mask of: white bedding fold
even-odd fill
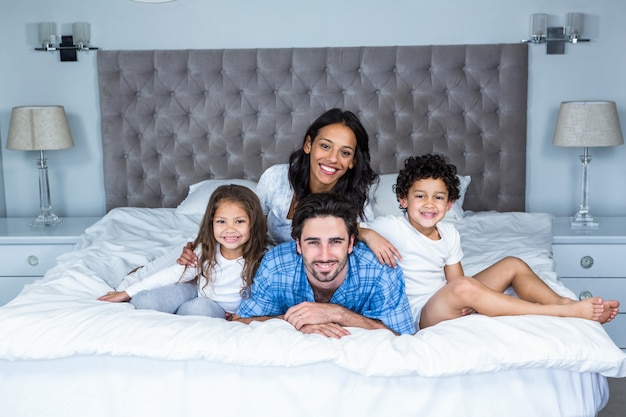
[[[289,367],[326,361],[364,375],[390,376],[401,375],[442,376],[536,367],[557,368],[581,372],[598,372],[611,377],[626,377],[626,355],[618,349],[598,323],[585,320],[534,316],[490,318],[474,315],[446,322],[424,330],[413,336],[394,336],[386,330],[372,331],[351,328],[352,335],[337,340],[315,335],[303,335],[284,321],[276,320],[248,325],[203,317],[169,315],[152,311],[133,310],[132,305],[101,302],[95,299],[118,284],[128,270],[177,245],[181,247],[195,232],[199,219],[174,215],[174,210],[116,209],[87,231],[74,251],[60,257],[58,266],[49,271],[43,279],[27,287],[18,298],[0,309],[0,358],[12,360],[58,358],[76,355],[104,355],[137,356],[169,360],[200,359],[238,365]],[[527,252],[527,263],[540,265],[553,286],[567,293],[554,274],[542,225],[550,216],[508,216],[501,213],[493,214],[497,219],[488,220],[489,214],[476,213],[458,225],[463,237],[468,233],[481,234],[481,228],[496,227],[512,241],[511,254]],[[493,255],[478,238],[468,238],[464,248],[470,262],[465,262],[466,271],[477,268]],[[515,234],[528,235],[525,223],[537,224],[538,232],[515,239]],[[501,251],[505,241],[493,244]],[[481,251],[470,249],[483,244]]]

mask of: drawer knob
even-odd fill
[[[588,291],[584,291],[579,294],[579,300],[583,300],[594,297],[593,296],[592,293]]]
[[[581,267],[585,269],[588,269],[592,267],[594,263],[594,261],[592,257],[590,256],[585,256],[581,258],[580,263]]]
[[[32,266],[37,266],[39,263],[38,257],[34,255],[29,255],[27,259],[28,264]]]

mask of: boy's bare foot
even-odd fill
[[[603,324],[608,322],[615,318],[619,312],[620,301],[615,300],[609,300],[605,301],[600,301],[603,307],[603,310],[599,317],[595,318],[591,318],[587,315],[588,309],[586,314],[584,308],[582,311],[582,316],[580,313],[576,313],[575,317],[585,318],[597,321]],[[569,298],[564,297],[562,300],[562,304],[566,305],[573,304],[580,304],[581,301],[573,300]],[[603,300],[599,297],[593,297],[582,301],[594,300],[590,303],[597,306],[598,302],[598,299]]]
[[[601,324],[607,323],[616,317],[619,312],[619,307],[620,303],[616,300],[609,300],[603,302],[604,312],[598,320]]]
[[[565,305],[567,309],[565,316],[575,317],[598,321],[602,318],[605,312],[604,302],[601,297],[594,297],[571,303]]]

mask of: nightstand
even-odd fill
[[[97,221],[98,217],[63,218],[62,223],[50,227],[31,226],[33,218],[0,218],[0,305],[4,305],[18,294],[25,284],[30,283],[43,276],[47,270],[56,265],[56,258],[60,255],[71,250],[85,229]]]
[[[562,280],[565,286],[572,290],[580,298],[584,298],[597,295],[607,299],[616,299],[621,302],[619,315],[610,322],[604,325],[605,330],[620,348],[626,349],[626,217],[615,217],[595,218],[600,223],[597,228],[581,230],[570,228],[569,219],[560,217],[553,220],[553,254],[556,266],[556,271]]]

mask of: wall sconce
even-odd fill
[[[592,147],[617,146],[624,144],[616,103],[612,101],[574,101],[561,103],[553,140],[554,146],[577,147],[582,147],[585,151],[579,158],[582,164],[581,199],[578,212],[570,220],[571,228],[592,228],[598,226],[598,222],[594,220],[589,211],[588,200],[588,174],[591,157],[587,148]]]
[[[59,37],[57,34],[57,25],[53,22],[42,22],[38,24],[39,40],[42,46],[34,49],[37,51],[59,51],[61,61],[77,61],[77,51],[83,51],[98,50],[98,47],[90,46],[90,24],[85,22],[77,22],[72,25],[73,34],[66,36],[64,35],[60,37],[61,41],[59,44]]]
[[[521,41],[524,43],[541,44],[546,43],[546,50],[547,54],[564,54],[566,42],[574,44],[581,42],[589,42],[590,39],[581,39],[584,13],[566,13],[566,25],[561,27],[547,27],[548,15],[540,13],[531,15],[530,20],[530,39]]]

